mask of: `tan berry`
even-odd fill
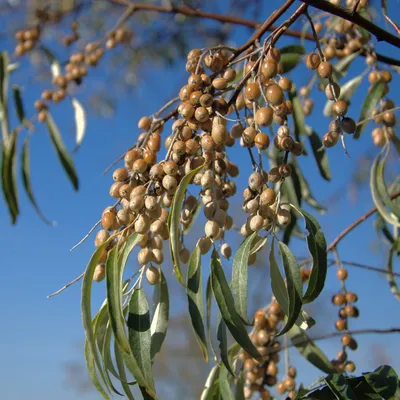
[[[160,280],[160,273],[159,269],[153,266],[151,266],[146,269],[146,278],[150,285],[154,285],[158,283]]]
[[[261,94],[260,88],[258,83],[256,82],[248,82],[245,88],[244,95],[245,93],[245,98],[250,101],[257,101]]]
[[[348,109],[348,103],[342,100],[339,100],[334,103],[333,108],[334,113],[339,116],[343,116],[347,113]]]
[[[308,69],[313,70],[317,69],[321,62],[321,59],[319,55],[315,53],[310,53],[306,58],[306,65]]]
[[[255,120],[258,125],[265,126],[269,126],[272,122],[273,116],[273,112],[272,108],[268,107],[263,107],[258,110],[257,111],[255,115]]]
[[[327,61],[323,61],[325,62],[321,62],[318,67],[318,73],[321,78],[329,78],[331,77],[333,72],[333,68],[331,63]]]
[[[268,102],[273,105],[276,106],[280,104],[284,101],[284,96],[283,91],[278,85],[274,84],[267,86],[266,93],[265,92],[266,96]]]
[[[96,265],[94,272],[93,279],[96,282],[100,282],[103,280],[104,280],[106,273],[106,268],[104,263]]]

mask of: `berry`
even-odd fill
[[[146,269],[146,278],[150,285],[154,285],[158,283],[160,280],[160,273],[159,269],[153,266],[151,266]]]

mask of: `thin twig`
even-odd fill
[[[101,222],[101,218],[100,220],[96,222],[96,223],[82,239],[75,245],[69,250],[72,251],[85,241],[91,234]]]
[[[84,274],[84,272],[81,274],[73,280],[72,281],[68,283],[60,289],[53,293],[47,296],[47,298],[50,298],[55,296],[59,294],[75,283],[79,281],[79,280],[83,278]]]
[[[398,110],[400,110],[400,106],[394,108],[386,110],[377,114],[372,117],[370,117],[358,122],[357,125],[358,126],[359,126],[368,121],[375,119],[375,118],[384,114],[387,112],[394,112]]]

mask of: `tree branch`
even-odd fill
[[[337,6],[325,0],[299,0],[304,3],[312,6],[316,8],[334,15],[338,16],[355,24],[365,29],[369,32],[375,36],[378,41],[383,41],[400,48],[400,38],[392,34],[376,25],[369,20],[363,17],[357,13],[340,6]]]
[[[327,248],[327,252],[331,251],[332,249],[336,247],[341,240],[354,229],[371,216],[377,211],[377,210],[376,206],[368,211],[360,217],[340,233],[332,242]],[[400,196],[400,191],[399,191],[394,194],[391,197],[392,200]]]

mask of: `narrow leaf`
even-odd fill
[[[393,368],[387,365],[383,365],[378,368],[373,372],[365,374],[363,375],[368,383],[379,396],[386,400],[393,399],[398,392],[400,388],[398,375]]]
[[[218,307],[225,322],[234,339],[242,346],[242,348],[254,358],[258,360],[262,360],[261,356],[249,338],[248,333],[239,315],[235,308],[234,300],[221,265],[218,253],[214,250],[211,257],[211,284]]]
[[[116,363],[118,371],[119,374],[122,379],[121,381],[121,385],[124,391],[124,392],[129,400],[134,400],[133,394],[132,394],[130,386],[127,382],[126,384],[127,378],[125,368],[121,354],[118,346],[116,342],[114,342],[114,351]]]
[[[234,374],[230,365],[228,354],[228,345],[227,340],[226,325],[223,319],[222,318],[220,312],[217,319],[217,339],[219,343],[220,355],[222,361],[224,365],[226,370],[235,378],[235,374]]]
[[[170,236],[170,247],[172,259],[174,266],[174,272],[179,282],[184,286],[185,286],[181,269],[179,254],[179,222],[181,210],[181,207],[183,203],[187,187],[192,179],[196,173],[200,171],[204,166],[202,165],[190,172],[186,175],[182,179],[177,189],[172,202],[170,211],[170,215],[168,223],[169,230]]]
[[[128,328],[130,348],[133,356],[136,360],[147,383],[146,387],[150,387],[155,392],[152,370],[151,353],[150,349],[151,345],[150,316],[148,304],[143,289],[136,289],[133,293],[129,303],[129,311],[127,323]]]
[[[384,96],[385,92],[385,83],[381,82],[377,82],[372,88],[367,95],[362,106],[361,112],[359,118],[359,122],[363,121],[371,116],[373,111],[376,107],[379,101]],[[358,139],[363,131],[366,127],[370,121],[366,121],[357,125],[357,128],[354,134],[354,139]]]
[[[154,292],[154,304],[156,305],[152,320],[151,327],[151,359],[153,360],[160,351],[166,336],[168,326],[169,316],[169,295],[167,283],[164,275],[161,270],[161,275],[159,283],[156,286]]]
[[[215,350],[213,344],[211,330],[211,319],[212,297],[211,274],[207,280],[206,293],[206,311],[207,331],[208,339],[213,356],[214,360],[218,363],[218,358]]]
[[[321,175],[324,179],[329,181],[331,179],[331,175],[329,166],[328,157],[326,152],[322,145],[322,142],[319,136],[313,129],[308,127],[307,132],[311,147],[319,170]]]
[[[76,131],[76,145],[74,151],[76,151],[80,146],[83,140],[85,134],[86,126],[86,114],[84,109],[80,102],[75,98],[72,98],[72,103],[74,110],[75,119]]]
[[[224,365],[220,367],[219,380],[219,386],[222,399],[223,400],[235,400],[235,398],[232,392],[228,379],[228,372],[227,367],[226,369]]]
[[[299,141],[301,136],[307,134],[306,129],[304,111],[297,93],[295,86],[294,85],[289,93],[289,98],[292,103],[293,109],[293,114],[292,112],[293,117],[295,132],[295,138]]]
[[[398,238],[398,239],[394,241],[391,248],[389,252],[388,258],[387,269],[388,275],[387,273],[387,278],[391,292],[393,293],[396,298],[396,299],[400,301],[400,292],[399,287],[398,287],[396,278],[393,274],[393,259],[395,254],[400,254],[400,238]]]
[[[220,367],[219,365],[215,365],[211,370],[206,381],[205,386],[203,390],[201,395],[200,400],[215,400],[214,394],[218,391],[219,391],[219,379]]]
[[[255,231],[244,240],[237,251],[233,260],[232,273],[232,280],[231,284],[232,290],[235,300],[235,305],[236,309],[243,321],[247,324],[249,324],[247,316],[248,281],[248,261],[253,241],[257,235]]]
[[[78,190],[79,185],[77,176],[73,162],[62,140],[61,136],[57,127],[51,115],[47,112],[46,120],[48,131],[57,154],[60,161],[72,184],[75,190]]]
[[[292,343],[301,354],[313,365],[322,371],[326,373],[333,373],[336,371],[335,368],[324,353],[322,351],[304,331],[297,326],[295,324],[288,332],[288,336]]]
[[[15,107],[19,121],[22,123],[25,121],[25,113],[23,103],[22,101],[21,90],[18,85],[13,85],[12,90],[13,88],[13,95]]]
[[[3,137],[3,141],[6,143],[10,135],[9,132],[8,109],[8,91],[9,73],[8,69],[9,63],[9,58],[7,52],[1,52],[0,55],[0,115],[2,130]]]
[[[187,277],[187,292],[189,313],[194,331],[204,359],[208,362],[208,356],[207,341],[205,332],[204,317],[204,308],[202,284],[202,274],[201,255],[199,247],[196,247],[191,256],[189,262]]]
[[[300,61],[302,56],[306,53],[305,47],[298,45],[290,45],[280,48],[281,57],[280,62],[283,68],[283,73],[286,73],[290,71],[295,68]]]
[[[2,150],[1,177],[3,194],[8,207],[11,219],[12,224],[16,223],[17,216],[19,215],[19,210],[17,190],[16,175],[16,151],[17,131],[14,131],[7,142],[3,143]]]
[[[346,56],[341,59],[335,64],[333,66],[333,76],[336,80],[340,80],[341,78],[345,76],[346,72],[356,57],[358,57],[361,52],[362,51],[357,51],[353,53],[352,53],[347,56]]]
[[[293,325],[295,323],[301,312],[302,302],[302,282],[300,273],[300,269],[298,265],[295,257],[288,247],[283,243],[279,241],[279,247],[286,276],[287,288],[289,303],[287,321],[285,326],[278,335],[281,335],[287,332]]]
[[[317,220],[308,213],[303,210],[296,210],[302,215],[305,220],[306,228],[308,232],[307,239],[307,243],[310,254],[312,256],[313,262],[310,276],[306,292],[303,297],[303,303],[310,303],[318,297],[324,286],[326,278],[328,266],[327,257],[327,246],[325,237]]]
[[[27,135],[24,143],[21,155],[21,171],[23,183],[26,192],[31,203],[39,217],[48,225],[55,226],[55,222],[47,219],[42,212],[39,207],[34,196],[31,184],[30,171],[30,152],[29,147],[30,139],[30,135]]]
[[[192,216],[190,223],[186,226],[183,232],[184,235],[186,235],[190,232],[196,221],[203,207],[203,204],[200,202],[199,201],[196,205],[194,210]]]

